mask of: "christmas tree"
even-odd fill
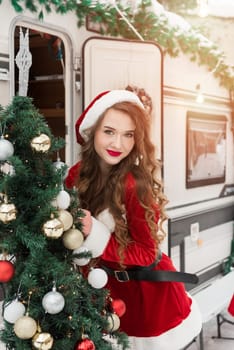
[[[4,294],[3,311],[4,327],[1,331],[1,341],[5,344],[7,349],[21,350],[42,349],[70,350],[87,349],[109,350],[114,348],[113,341],[124,349],[128,348],[126,335],[118,331],[119,324],[118,311],[104,286],[106,282],[103,270],[94,268],[85,272],[87,277],[83,276],[82,268],[92,257],[90,252],[79,250],[83,241],[81,217],[85,214],[79,207],[76,190],[68,190],[63,185],[66,172],[66,165],[58,159],[53,161],[53,156],[59,154],[59,150],[64,146],[64,140],[54,137],[43,117],[34,106],[30,98],[17,96],[6,108],[0,107],[0,254],[0,281]]]

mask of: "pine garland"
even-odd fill
[[[165,54],[175,57],[181,52],[189,56],[191,60],[207,67],[209,71],[213,73],[214,77],[218,79],[221,85],[228,90],[234,90],[234,75],[233,68],[225,63],[224,55],[215,44],[208,42],[204,42],[199,31],[193,28],[185,32],[181,32],[181,29],[170,25],[166,17],[150,12],[151,0],[142,0],[137,9],[133,12],[131,7],[123,4],[120,0],[103,2],[88,0],[70,0],[66,1],[62,0],[12,0],[11,3],[16,12],[22,12],[26,9],[37,14],[42,21],[45,13],[55,12],[64,15],[69,12],[74,12],[77,18],[77,24],[79,28],[84,25],[87,16],[91,16],[94,23],[99,23],[101,34],[114,37],[119,36],[124,38],[137,40],[139,39],[133,31],[129,27],[126,22],[121,19],[114,5],[115,2],[126,17],[144,39],[157,42],[164,50]],[[195,2],[191,1],[188,6],[193,6]],[[185,7],[183,2],[181,9]]]

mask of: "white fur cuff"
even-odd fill
[[[83,243],[82,246],[87,248],[92,254],[92,257],[95,258],[99,256],[103,253],[110,238],[110,231],[107,226],[93,217],[91,217],[92,221],[92,226],[91,230],[89,234]]]
[[[110,209],[106,209],[104,210],[98,214],[97,219],[108,227],[111,233],[114,232],[115,226],[114,218],[113,217],[109,210]]]

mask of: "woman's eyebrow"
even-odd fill
[[[116,129],[112,127],[107,125],[104,125],[104,128],[114,129],[112,130]]]
[[[117,130],[117,129],[110,126],[108,126],[104,125],[104,128],[107,128],[113,130]],[[123,132],[134,132],[135,130],[136,129],[133,129],[129,130],[123,130]]]

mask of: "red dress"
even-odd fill
[[[229,304],[228,308],[228,312],[233,316],[234,316],[234,293],[233,296]]]
[[[122,299],[126,305],[126,313],[120,318],[121,326],[121,330],[131,337],[144,338],[144,343],[138,345],[137,340],[131,349],[138,350],[142,350],[146,349],[151,350],[173,349],[178,350],[185,346],[199,334],[201,327],[201,318],[194,301],[187,293],[182,282],[162,282],[140,281],[131,280],[126,282],[120,282],[113,276],[108,276],[108,283],[106,287],[110,290],[112,299]],[[131,236],[133,242],[126,248],[124,256],[124,263],[128,269],[136,266],[147,266],[152,264],[155,260],[155,242],[152,237],[147,223],[145,219],[145,210],[140,204],[136,194],[135,178],[130,174],[126,178],[125,195],[125,200],[126,218]],[[116,270],[120,269],[118,252],[118,244],[116,240],[115,233],[113,232],[101,256],[101,262],[106,266]],[[171,260],[164,252],[160,261],[154,268],[156,270],[167,270],[174,271],[176,270]],[[74,185],[74,180],[78,175],[78,164],[71,168],[68,176],[66,180],[66,185],[70,187]],[[153,341],[145,346],[145,336]],[[163,334],[163,343],[166,338],[166,344],[158,342]],[[191,308],[192,303],[196,315],[192,315]],[[173,336],[170,341],[170,330],[172,330]],[[156,221],[159,212],[156,209]],[[177,327],[179,331],[178,335],[176,334]]]

